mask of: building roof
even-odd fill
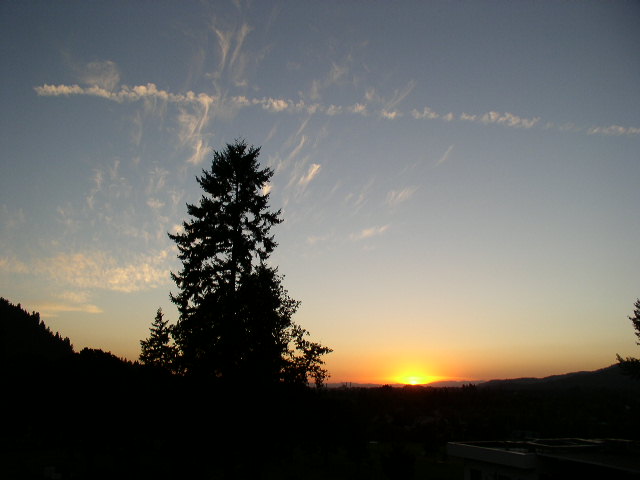
[[[494,441],[450,442],[447,448],[450,455],[470,460],[502,465],[522,469],[536,469],[538,461],[547,459],[557,461],[597,466],[636,474],[640,474],[640,443],[635,441],[616,439],[595,439],[561,438],[559,439],[534,439],[523,441]]]

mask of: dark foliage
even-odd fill
[[[15,305],[0,296],[0,360],[3,366],[7,367],[9,363],[14,364],[18,362],[23,363],[53,361],[70,356],[75,352],[68,337],[62,338],[58,332],[54,334],[40,318],[39,313],[29,313],[19,305]]]
[[[640,380],[640,359],[633,357],[629,357],[623,358],[619,355],[617,355],[618,362],[623,372],[627,375],[637,380]],[[637,299],[634,305],[634,311],[633,315],[628,317],[632,322],[635,332],[636,337],[640,340],[640,303],[640,299]],[[640,345],[640,341],[635,344]]]
[[[176,346],[173,344],[171,335],[173,328],[165,319],[161,308],[159,308],[153,323],[150,329],[150,335],[148,339],[140,341],[141,346],[140,361],[143,365],[167,371],[173,373],[178,371],[177,364],[177,356],[178,354]]]
[[[178,307],[180,316],[173,333],[179,354],[179,370],[189,375],[221,380],[236,384],[250,380],[265,383],[300,383],[306,385],[310,376],[321,386],[327,374],[321,356],[332,350],[304,339],[308,333],[293,322],[292,317],[299,303],[289,297],[275,268],[265,264],[276,245],[271,228],[281,222],[280,212],[269,209],[269,193],[263,190],[274,173],[268,168],[261,168],[258,162],[259,148],[250,147],[240,140],[219,152],[215,152],[211,168],[196,179],[205,192],[198,205],[186,205],[191,219],[183,223],[183,231],[169,237],[177,244],[182,271],[171,275],[180,291],[171,297]]]
[[[309,389],[294,385],[238,386],[233,388],[193,377],[167,374],[126,361],[101,350],[85,349],[64,361],[40,363],[25,376],[3,377],[4,418],[0,434],[0,461],[3,478],[227,478],[389,479],[396,478],[461,478],[460,466],[443,457],[446,441],[519,439],[530,437],[638,438],[640,427],[640,399],[636,389],[588,387],[550,382],[546,388],[484,387],[468,386],[457,388],[404,387]],[[37,337],[37,328],[29,331]],[[180,421],[171,421],[177,413]]]

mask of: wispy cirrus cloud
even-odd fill
[[[386,200],[386,204],[391,207],[395,207],[402,203],[406,201],[414,194],[417,189],[418,188],[414,186],[410,186],[399,190],[392,190],[388,192]]]
[[[358,241],[366,239],[384,234],[389,228],[389,225],[384,225],[382,226],[376,226],[364,229],[358,232],[353,233],[349,236],[350,240],[354,241]]]
[[[228,78],[237,86],[246,86],[245,70],[249,61],[248,55],[243,48],[246,38],[253,29],[246,23],[242,23],[239,28],[224,29],[216,24],[215,19],[211,25],[211,29],[215,34],[219,51],[219,60],[217,69],[210,75],[216,79],[221,79],[226,72]]]
[[[368,201],[372,190],[375,183],[375,179],[371,178],[367,183],[363,185],[357,193],[353,192],[348,193],[344,198],[344,202],[348,205],[353,207],[353,213],[358,213],[364,206]]]
[[[298,184],[303,187],[309,184],[317,175],[320,172],[321,166],[320,164],[312,163],[309,167],[307,173],[300,178]]]
[[[87,64],[80,74],[80,77],[85,84],[99,87],[110,91],[116,88],[120,82],[120,72],[115,62],[109,60],[105,61],[94,61]]]
[[[449,160],[450,155],[454,148],[454,145],[450,145],[444,153],[438,160],[435,165],[438,166],[444,163]]]

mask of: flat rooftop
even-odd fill
[[[586,465],[592,465],[636,474],[640,474],[640,442],[620,439],[596,439],[561,438],[557,439],[532,439],[524,441],[490,441],[450,442],[447,446],[447,450],[450,455],[466,459],[508,466],[523,469],[535,469],[538,459],[550,459],[562,462],[571,462]]]

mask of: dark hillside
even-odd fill
[[[493,380],[477,385],[481,388],[492,388],[516,390],[529,389],[567,389],[571,388],[608,389],[619,389],[640,390],[640,382],[628,376],[623,374],[618,364],[615,364],[608,367],[593,371],[587,371],[575,372],[541,378],[523,378],[503,380]]]
[[[54,334],[44,323],[37,312],[29,313],[19,305],[14,305],[7,300],[0,297],[0,359],[3,365],[12,364],[20,362],[49,361],[71,356],[75,352],[69,338],[62,338],[58,332]]]

